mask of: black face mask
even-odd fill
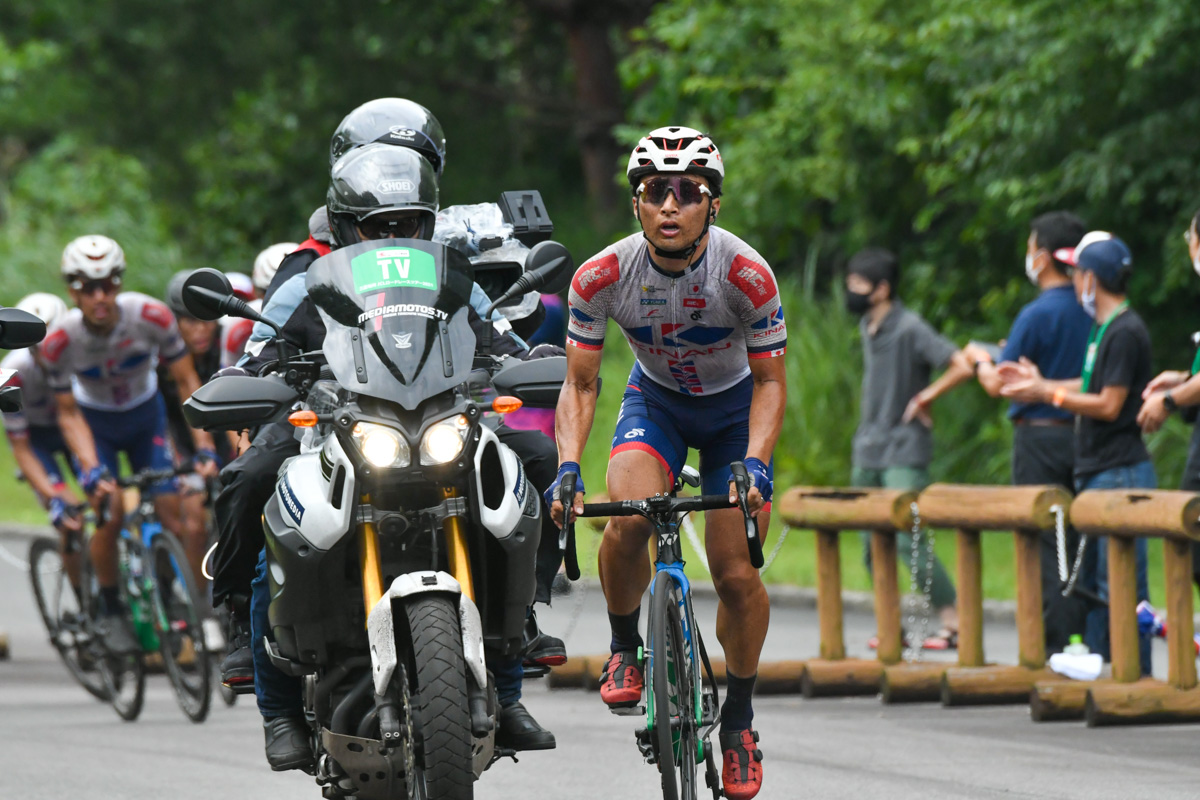
[[[871,308],[870,293],[858,293],[847,291],[845,295],[845,304],[848,311],[852,314],[860,316],[864,314]]]

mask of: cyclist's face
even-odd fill
[[[213,345],[218,322],[198,320],[194,318],[181,316],[177,319],[181,335],[190,353],[195,356],[207,353]]]
[[[650,242],[660,249],[675,250],[690,246],[700,235],[710,211],[710,194],[692,192],[690,187],[682,187],[683,201],[678,197],[673,189],[664,193],[647,191],[633,198],[633,210]],[[688,175],[683,179],[707,190],[709,185],[706,178],[694,175]],[[681,177],[677,175],[649,175],[641,183],[648,186],[657,179],[671,179]],[[720,198],[713,198],[711,202],[711,213],[715,216],[720,207]],[[650,201],[661,197],[661,202],[657,204]],[[700,202],[687,202],[699,196]]]
[[[100,280],[76,280],[69,284],[70,295],[74,303],[81,311],[85,321],[92,327],[104,330],[114,326],[118,318],[116,299],[120,291],[120,282],[111,278]]]

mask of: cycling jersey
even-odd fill
[[[620,325],[643,373],[660,386],[688,395],[712,395],[730,388],[751,375],[747,359],[782,356],[786,347],[786,325],[774,275],[764,259],[737,236],[712,226],[706,251],[694,266],[680,274],[667,273],[652,262],[644,235],[635,233],[604,250],[577,270],[569,294],[568,344],[585,350],[601,350],[609,317]]]
[[[26,436],[31,428],[57,427],[56,403],[47,372],[35,359],[31,348],[12,351],[0,361],[0,369],[13,369],[17,374],[10,380],[8,385],[20,386],[22,394],[22,407],[20,411],[3,414],[3,423],[9,437]]]
[[[59,392],[72,391],[76,401],[83,408],[104,411],[126,411],[145,404],[157,394],[158,386],[155,368],[160,358],[171,363],[186,354],[186,349],[174,317],[165,305],[146,295],[134,292],[123,292],[116,298],[120,317],[115,327],[107,334],[98,334],[86,327],[80,309],[72,309],[52,330],[41,345],[41,351],[47,363],[50,387]]]

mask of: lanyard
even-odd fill
[[[1099,345],[1110,324],[1128,307],[1128,301],[1122,301],[1101,327],[1097,328],[1094,324],[1089,339],[1085,360],[1082,371],[1082,377],[1081,392],[1087,393],[1094,368]]]

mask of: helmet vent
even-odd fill
[[[668,157],[663,159],[663,163],[669,165],[674,165],[679,163],[679,159],[676,157]]]

